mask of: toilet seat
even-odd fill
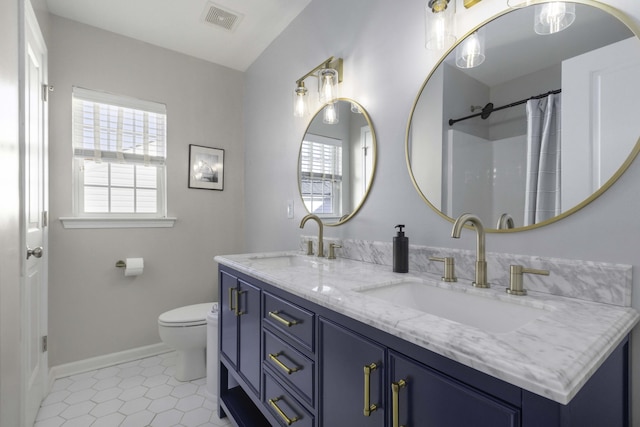
[[[174,309],[161,314],[158,319],[158,325],[166,327],[185,327],[202,326],[207,324],[206,317],[212,308],[213,302],[203,303],[186,306]]]

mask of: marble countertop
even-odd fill
[[[438,277],[425,273],[393,273],[389,266],[338,258],[334,260],[303,255],[296,251],[216,256],[217,262],[252,276],[283,290],[372,326],[465,365],[562,404],[567,404],[637,323],[640,317],[633,308],[592,302],[531,291],[524,297],[505,294],[504,287],[495,286],[488,289],[476,289],[467,281],[461,280],[455,283],[444,283]],[[543,314],[513,331],[497,333],[459,323],[414,309],[400,306],[357,292],[370,287],[388,286],[409,279],[417,279],[434,286],[542,309]]]

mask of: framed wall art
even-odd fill
[[[198,189],[217,190],[222,191],[224,182],[224,150],[221,149],[189,144],[189,172],[188,187]]]

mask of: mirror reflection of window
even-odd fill
[[[339,225],[353,218],[365,201],[372,184],[376,163],[376,137],[373,125],[365,109],[355,101],[348,99],[340,99],[333,105],[340,118],[339,123],[327,124],[323,120],[326,107],[320,109],[311,120],[301,140],[298,162],[298,186],[301,198],[307,211],[315,214],[322,218],[323,224],[330,226]],[[327,154],[323,161],[319,161],[322,155],[313,156],[314,152]]]
[[[332,217],[338,218],[342,216],[342,205],[341,201],[342,187],[342,141],[337,139],[329,138],[319,135],[307,134],[302,144],[300,157],[301,189],[302,198],[308,211],[323,218]]]

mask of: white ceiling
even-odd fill
[[[56,15],[199,58],[244,72],[266,48],[312,0],[46,0],[50,12]],[[205,22],[204,16],[211,3],[221,8],[242,16],[234,31],[229,31]]]

